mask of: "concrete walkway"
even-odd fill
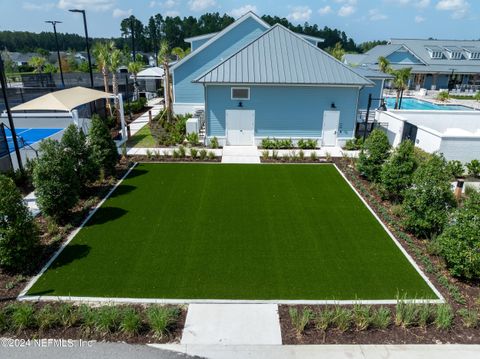
[[[37,198],[34,192],[30,192],[27,196],[24,197],[24,202],[27,206],[32,216],[35,217],[41,212],[38,205],[37,200]]]
[[[320,358],[333,359],[444,359],[459,358],[463,359],[476,359],[480,357],[480,345],[474,345],[283,345],[264,345],[238,346],[184,345],[168,344],[164,345],[153,345],[158,348],[176,351],[190,355],[196,355],[211,359],[239,359],[243,358],[256,359],[316,359]]]
[[[255,164],[260,163],[260,154],[256,146],[225,146],[223,148],[222,163],[253,163]]]
[[[279,322],[278,307],[276,304],[213,304],[189,304],[185,326],[180,344],[187,345],[281,345],[282,342]]]

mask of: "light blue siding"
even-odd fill
[[[448,89],[449,75],[437,75],[435,83],[437,89]],[[429,74],[425,77],[425,82],[423,87],[429,90],[434,83],[434,79],[433,75]]]
[[[323,112],[331,109],[331,104],[335,103],[336,108],[340,113],[339,138],[352,138],[355,130],[356,109],[359,92],[358,88],[347,87],[343,88],[327,87],[265,86],[250,86],[250,100],[242,101],[244,109],[255,109],[255,136],[266,137],[286,137],[299,138],[322,137]],[[231,100],[231,86],[207,86],[207,126],[208,136],[225,136],[225,110],[230,109],[239,109],[238,105],[239,101]]]
[[[195,55],[173,70],[174,96],[175,103],[204,103],[204,96],[203,85],[194,83],[192,81],[236,52],[262,34],[267,29],[261,24],[251,17],[246,19],[207,47]]]
[[[359,102],[359,109],[363,109],[365,110],[367,109],[368,101],[369,94],[371,94],[373,98],[379,99],[381,97],[382,93],[383,80],[379,79],[375,80],[371,79],[375,84],[375,86],[373,87],[366,87],[361,90],[360,89]],[[380,100],[373,100],[372,103],[371,109],[375,109],[379,107],[380,105]]]
[[[397,51],[390,54],[392,55],[387,56],[387,59],[393,64],[420,64],[421,62],[414,55],[409,52],[405,51]]]
[[[195,51],[197,49],[205,43],[211,39],[209,38],[204,38],[199,40],[191,41],[191,52]]]

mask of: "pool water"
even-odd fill
[[[474,109],[465,106],[459,105],[440,105],[425,101],[420,100],[413,98],[403,98],[401,105],[401,110],[430,110],[453,111],[470,111]],[[386,104],[388,109],[394,109],[396,100],[395,97],[386,97]]]
[[[54,128],[50,129],[38,128],[33,129],[23,128],[15,128],[18,140],[18,144],[20,148],[24,147],[27,145],[31,145],[55,134],[62,130],[61,128]],[[14,150],[13,140],[11,132],[8,128],[5,128],[5,131],[10,152],[13,152]]]

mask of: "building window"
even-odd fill
[[[234,100],[250,100],[250,88],[242,87],[232,87],[231,90],[231,99]]]

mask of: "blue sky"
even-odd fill
[[[50,31],[50,26],[43,20],[59,20],[64,22],[58,26],[58,31],[81,33],[83,29],[80,16],[66,11],[71,8],[85,8],[88,14],[89,29],[92,36],[119,36],[119,24],[122,18],[133,14],[145,23],[151,15],[159,12],[164,15],[183,16],[191,15],[198,16],[206,12],[225,12],[237,17],[250,9],[261,15],[265,13],[289,18],[293,23],[302,23],[306,21],[323,26],[335,27],[345,31],[358,42],[377,39],[388,39],[394,37],[480,39],[480,0],[301,0],[297,1],[289,0],[232,0],[228,1],[214,0],[27,0],[0,0],[0,30]]]

